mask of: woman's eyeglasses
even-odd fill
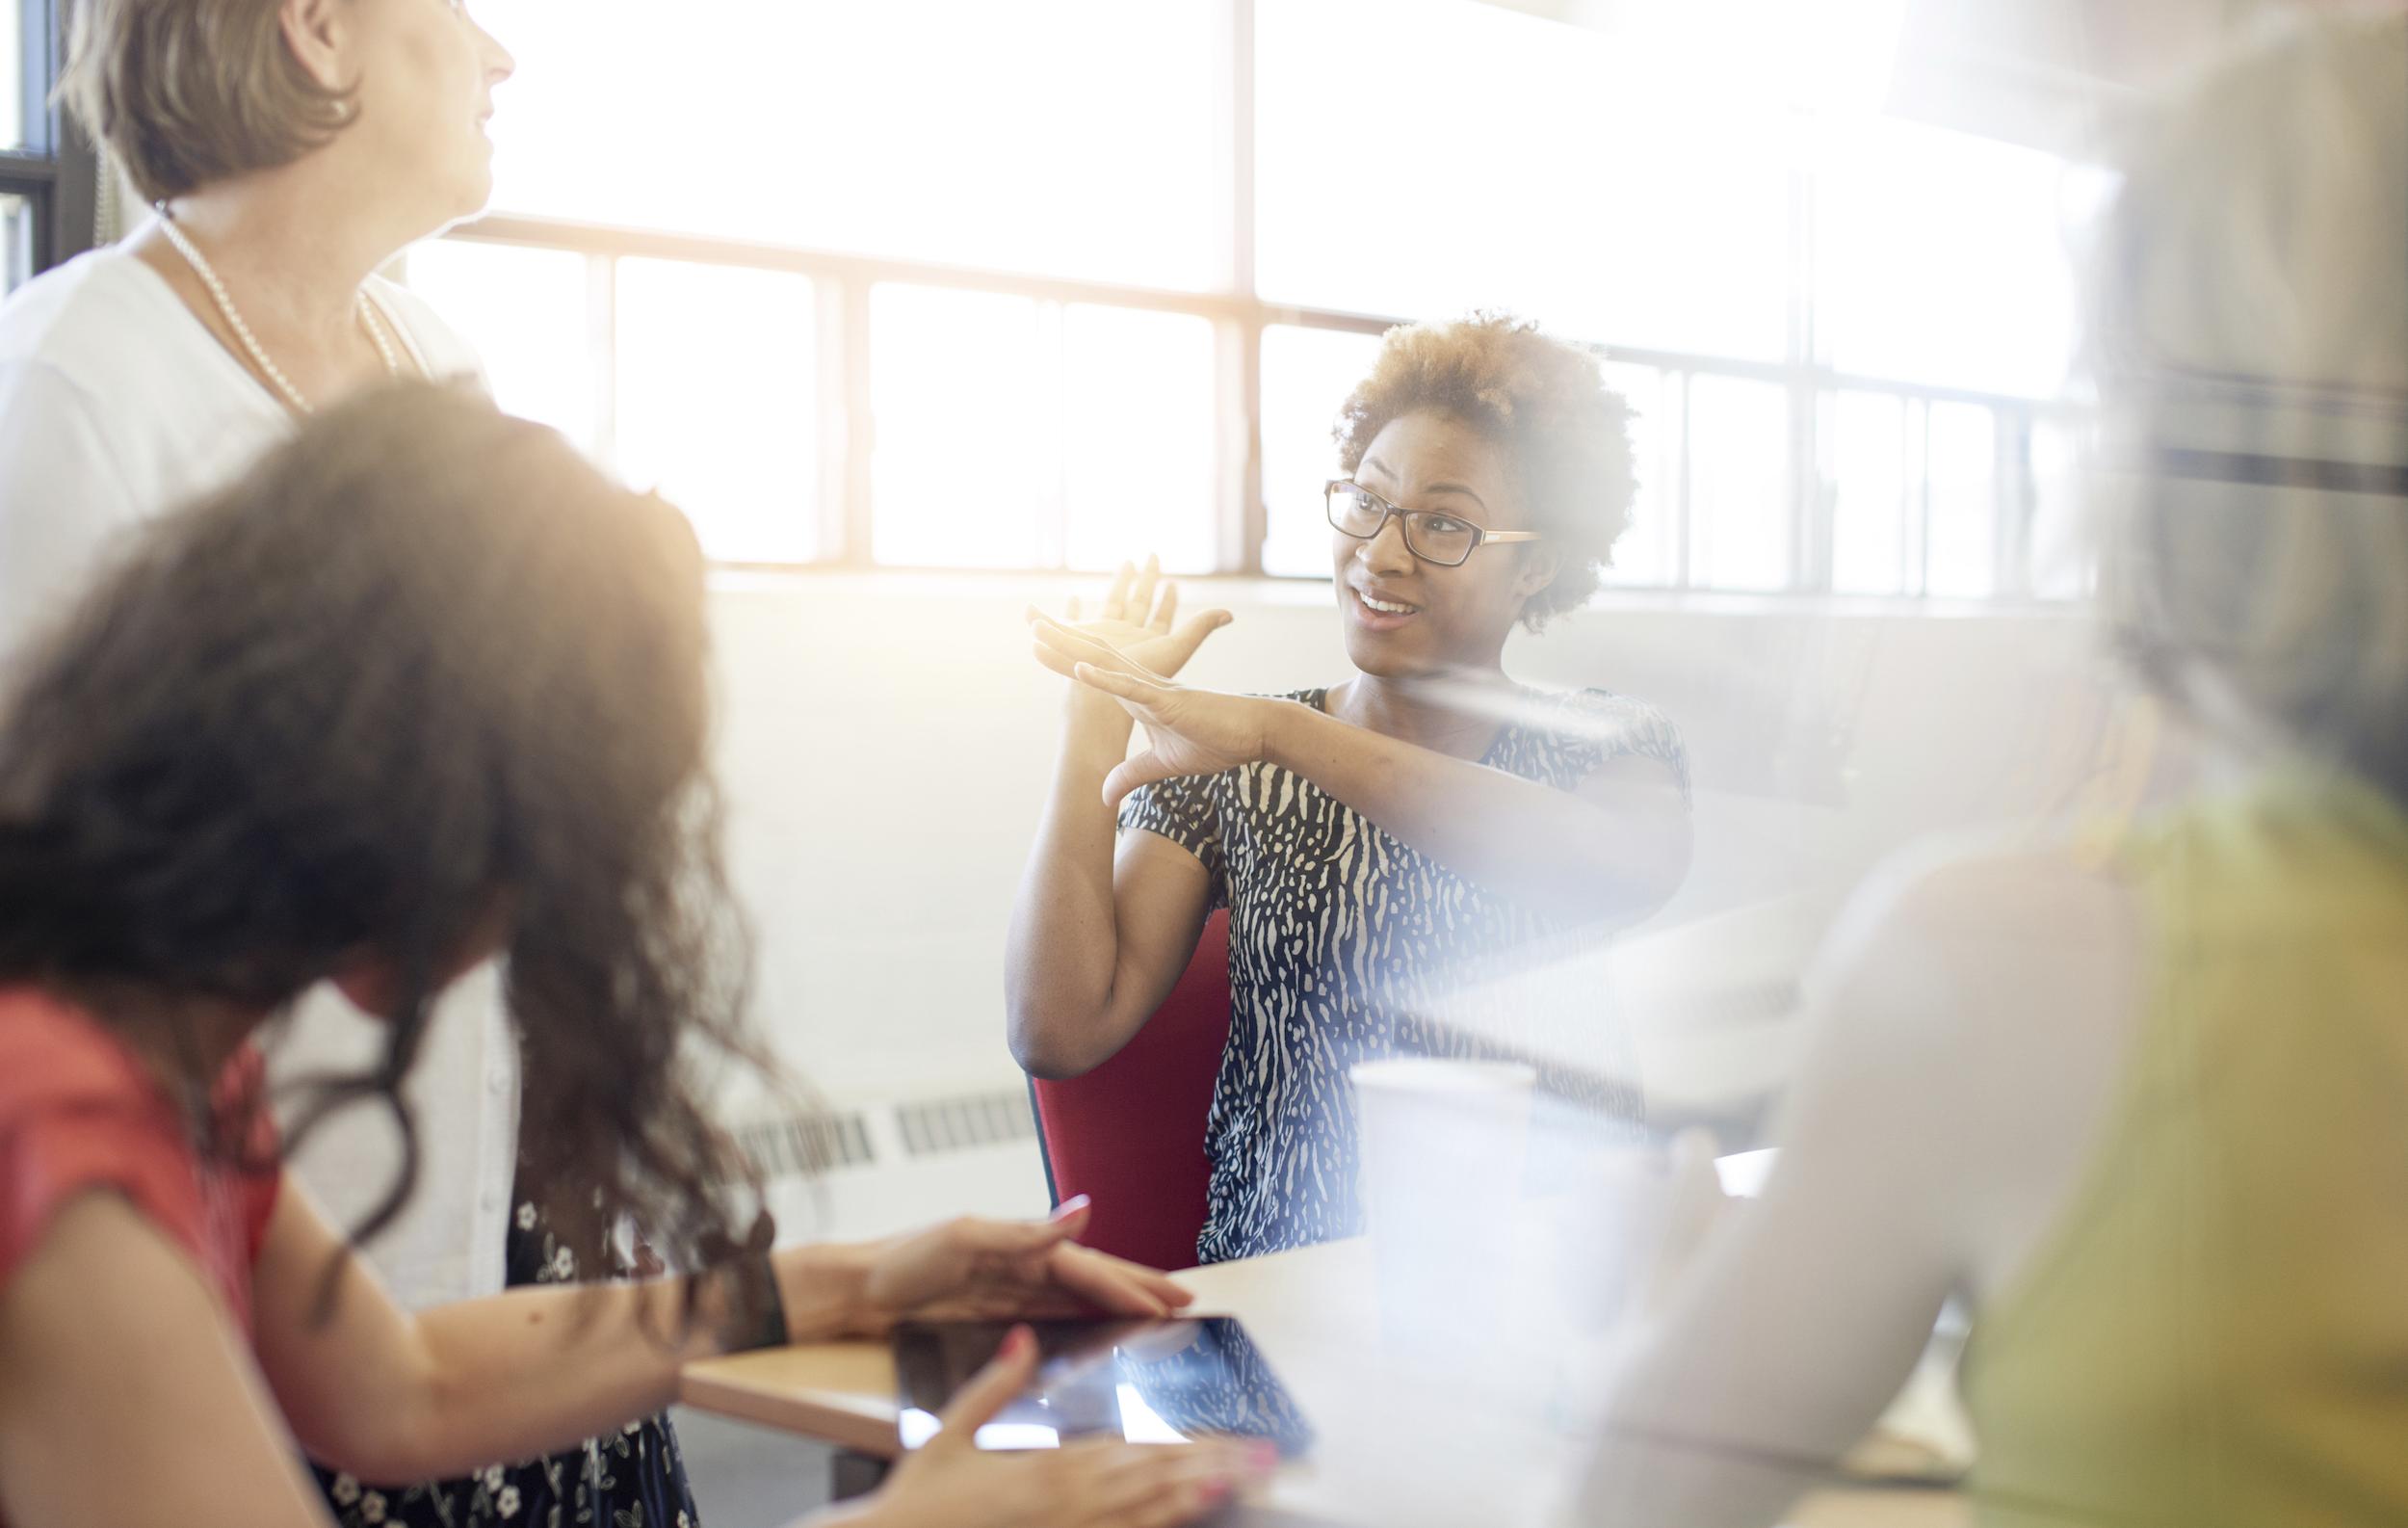
[[[1542,539],[1539,533],[1525,531],[1491,531],[1459,517],[1439,512],[1402,510],[1351,481],[1340,479],[1325,484],[1326,517],[1335,529],[1366,541],[1378,536],[1391,516],[1401,519],[1405,545],[1418,558],[1437,566],[1460,566],[1483,542],[1535,541]]]

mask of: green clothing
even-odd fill
[[[1982,1453],[1974,1480],[1983,1528],[2122,1522],[2184,1528],[2362,1528],[2408,1523],[2408,816],[2371,786],[2295,773],[2135,831],[2116,850],[2149,915],[2151,990],[2119,1098],[2072,1208],[2029,1267],[1978,1321],[1960,1382]]]

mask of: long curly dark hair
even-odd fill
[[[233,487],[151,527],[18,672],[0,742],[0,982],[280,1011],[320,981],[372,961],[396,988],[383,1057],[365,1074],[308,1080],[291,1146],[337,1108],[380,1102],[402,1132],[402,1170],[353,1239],[369,1239],[400,1211],[415,1186],[419,1142],[402,1094],[443,980],[506,918],[506,988],[528,1075],[520,1157],[564,1234],[589,1239],[625,1217],[663,1255],[694,1267],[731,1238],[731,1198],[752,1176],[701,1103],[717,1066],[764,1062],[741,1022],[749,960],[720,860],[718,802],[705,764],[708,715],[701,558],[689,525],[669,505],[615,487],[558,436],[458,390],[421,383],[381,389],[318,418]]]

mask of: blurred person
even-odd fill
[[[1124,566],[1094,621],[1070,625],[1034,617],[1037,658],[1072,678],[1060,760],[1013,919],[1008,977],[1010,1044],[1035,1076],[1073,1077],[1107,1061],[1142,1027],[1188,964],[1209,913],[1229,909],[1233,1023],[1208,1120],[1165,1126],[1199,1129],[1213,1167],[1199,1262],[1245,1257],[1355,1233],[1362,1224],[1350,1064],[1395,1054],[1498,1054],[1531,1006],[1531,967],[1565,965],[1600,935],[1645,916],[1678,888],[1688,857],[1687,757],[1671,723],[1646,703],[1598,690],[1550,695],[1516,684],[1502,666],[1507,635],[1581,607],[1629,518],[1634,492],[1625,407],[1587,354],[1501,315],[1394,329],[1335,427],[1345,477],[1326,486],[1335,591],[1353,675],[1337,684],[1272,697],[1221,694],[1173,680],[1225,613],[1176,620],[1176,588]],[[1542,1066],[1542,1086],[1631,1129],[1642,1111],[1625,1038],[1589,989],[1577,1005],[1584,1067]],[[1133,724],[1143,723],[1148,746],[1128,758]]]
[[[1839,927],[1812,984],[1812,1037],[1775,1135],[1784,1149],[1760,1199],[1732,1210],[1662,1316],[1636,1331],[1605,1412],[1605,1436],[1574,1522],[1762,1525],[1862,1436],[1907,1378],[1951,1292],[1974,1312],[1958,1381],[1978,1448],[1970,1492],[1982,1524],[2274,1524],[2343,1528],[2408,1522],[2408,15],[2298,21],[2198,80],[2135,135],[2096,260],[2090,323],[2110,458],[2102,487],[2104,618],[2149,690],[2188,714],[2225,756],[2218,782],[2160,815],[2053,844],[1931,851],[1877,879]]]
[[[0,1521],[60,1528],[165,1522],[300,1527],[330,1520],[296,1445],[359,1482],[421,1478],[560,1448],[664,1407],[686,1361],[733,1349],[885,1330],[901,1319],[1073,1313],[1164,1316],[1187,1299],[1167,1278],[1075,1246],[1084,1209],[1030,1225],[967,1221],[882,1243],[770,1251],[737,1220],[759,1184],[705,1113],[704,1091],[726,1067],[760,1065],[742,1016],[748,951],[726,894],[710,776],[701,552],[674,509],[613,486],[558,436],[455,389],[410,384],[332,409],[219,495],[159,521],[33,651],[0,725]],[[563,1231],[589,1236],[622,1221],[692,1277],[517,1291],[406,1313],[282,1167],[257,1044],[303,991],[335,981],[383,1028],[373,1066],[315,1081],[300,1131],[343,1106],[377,1105],[406,1147],[383,1208],[412,1192],[421,1122],[403,1092],[441,988],[495,952],[507,954],[512,1032],[547,1087],[529,1095],[529,1170],[577,1192]],[[1077,1445],[1045,1455],[982,1453],[969,1436],[1032,1378],[1037,1350],[1024,1328],[954,1409],[946,1434],[836,1519],[869,1528],[1143,1528],[1191,1520],[1258,1468],[1238,1446]],[[589,1520],[503,1481],[490,1512],[506,1521]],[[347,1491],[370,1521],[394,1512],[374,1486]],[[674,1528],[632,1504],[612,1520]]]
[[[229,482],[312,412],[394,377],[483,378],[474,352],[413,294],[374,275],[410,245],[484,208],[492,184],[485,120],[514,61],[455,0],[83,0],[74,13],[62,97],[157,215],[128,238],[36,277],[0,307],[0,658],[75,596],[112,542],[164,509]],[[401,1303],[414,1308],[521,1284],[617,1271],[608,1248],[565,1242],[516,1178],[520,1073],[489,969],[461,983],[428,1034],[411,1098],[425,1131],[422,1191],[366,1250]],[[656,1520],[693,1510],[671,1433],[662,1420],[559,1461],[600,1519],[636,1501]],[[314,1136],[295,1169],[342,1224],[358,1225],[393,1160],[388,1134],[347,1117]],[[269,1060],[277,1077],[361,1064],[379,1048],[377,1028],[327,990],[313,999]],[[490,1522],[491,1490],[467,1481],[393,1499],[403,1523]],[[562,1469],[532,1464],[508,1473],[523,1498],[538,1501]],[[364,1522],[354,1497],[342,1515]]]

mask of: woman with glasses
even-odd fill
[[[1179,686],[1174,676],[1226,614],[1175,620],[1176,591],[1153,572],[1123,569],[1094,622],[1034,621],[1037,658],[1072,679],[1063,748],[1014,921],[1008,968],[1010,1041],[1021,1063],[1036,1076],[1077,1076],[1112,1057],[1145,1023],[1187,965],[1208,914],[1229,909],[1233,1026],[1203,1136],[1213,1169],[1199,1261],[1243,1257],[1353,1233],[1361,1225],[1348,1065],[1392,1054],[1534,1054],[1544,1089],[1609,1121],[1636,1120],[1639,1097],[1614,1020],[1566,980],[1606,935],[1662,905],[1684,877],[1689,849],[1685,754],[1673,726],[1649,705],[1600,691],[1547,695],[1514,684],[1502,666],[1508,634],[1578,607],[1593,591],[1634,497],[1623,401],[1604,386],[1594,358],[1505,317],[1394,329],[1335,428],[1346,476],[1326,486],[1336,593],[1353,675],[1337,684],[1268,698]],[[1127,757],[1134,723],[1148,746]]]

